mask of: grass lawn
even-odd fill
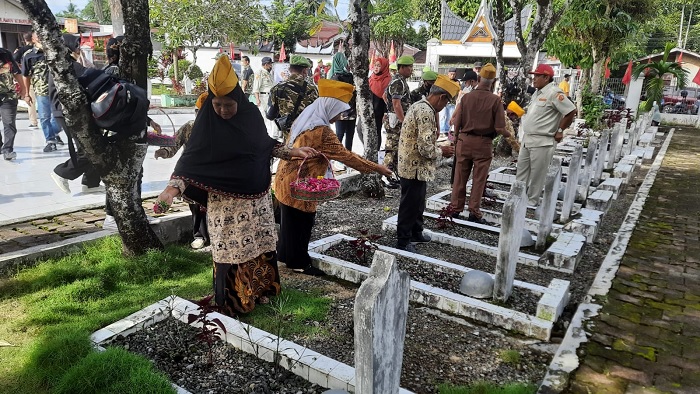
[[[519,383],[512,383],[501,385],[497,385],[490,383],[485,383],[481,382],[468,386],[456,386],[445,384],[439,386],[439,393],[442,394],[533,394],[537,391],[537,387],[535,385]]]
[[[163,84],[153,83],[151,89],[151,93],[152,95],[173,94],[173,90],[167,85]]]
[[[194,252],[183,246],[168,246],[165,251],[154,251],[136,258],[123,258],[120,237],[111,236],[84,246],[83,250],[62,258],[42,261],[10,278],[0,278],[0,306],[4,319],[0,319],[0,339],[12,345],[0,347],[0,393],[145,393],[173,393],[167,378],[152,370],[151,364],[144,359],[117,348],[101,353],[93,351],[88,337],[92,332],[172,294],[189,299],[197,299],[211,293],[211,254]],[[288,337],[292,335],[326,335],[308,321],[324,321],[332,301],[315,290],[302,291],[285,287],[279,297],[274,297],[269,305],[261,305],[241,319],[273,334]]]

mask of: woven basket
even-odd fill
[[[340,183],[334,178],[326,178],[320,179],[307,177],[300,179],[300,172],[307,158],[304,158],[297,172],[297,177],[295,181],[291,182],[291,197],[298,200],[320,202],[327,201],[339,196],[340,192]],[[322,155],[327,162],[332,174],[332,170],[331,163],[325,155]],[[320,189],[315,188],[320,186]]]

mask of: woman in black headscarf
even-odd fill
[[[158,200],[170,205],[174,197],[180,196],[207,207],[207,219],[214,263],[214,281],[215,301],[223,313],[231,316],[252,311],[257,301],[264,303],[268,301],[267,296],[278,294],[280,289],[276,254],[277,234],[275,228],[270,190],[270,157],[283,158],[315,156],[317,152],[310,148],[289,148],[269,137],[263,119],[257,107],[246,99],[228,58],[220,56],[209,77],[209,94],[195,121],[190,138],[167,186]]]

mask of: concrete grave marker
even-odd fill
[[[619,138],[621,131],[621,123],[616,123],[613,127],[612,133],[610,141],[610,149],[607,160],[605,165],[605,169],[610,170],[613,168],[615,163],[619,158],[616,153],[618,148]]]
[[[543,249],[546,244],[547,238],[552,233],[552,226],[556,210],[557,196],[561,181],[561,158],[554,157],[549,167],[545,181],[544,192],[540,208],[539,223],[536,244],[536,249]]]
[[[602,130],[600,142],[598,148],[598,156],[596,164],[595,176],[594,177],[595,181],[595,185],[597,185],[601,179],[606,160],[608,156],[608,144],[610,136],[610,130]]]
[[[368,278],[361,285],[356,295],[354,311],[355,333],[355,362],[356,392],[365,394],[398,394],[406,329],[410,283],[409,275],[399,270],[394,255],[376,250]]]
[[[520,245],[520,240],[525,219],[525,213],[528,202],[525,191],[526,190],[525,183],[521,181],[515,181],[512,186],[510,194],[503,205],[502,225],[499,239],[493,296],[494,300],[502,302],[507,301],[512,292],[513,284]]]
[[[582,155],[582,146],[577,145],[570,159],[568,177],[565,189],[561,213],[560,220],[561,223],[566,223],[569,219],[575,201],[578,185],[578,181],[580,173],[580,166]]]
[[[595,137],[591,137],[588,144],[582,182],[580,183],[584,186],[585,194],[581,197],[585,200],[587,196],[588,192],[588,187],[590,186],[594,171],[595,165],[595,158],[597,151],[598,143],[598,139]]]

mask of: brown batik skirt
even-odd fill
[[[255,258],[240,264],[214,263],[213,279],[216,304],[220,307],[221,312],[229,316],[235,316],[241,313],[251,312],[261,297],[276,296],[280,291],[280,280],[276,252],[264,253]]]

